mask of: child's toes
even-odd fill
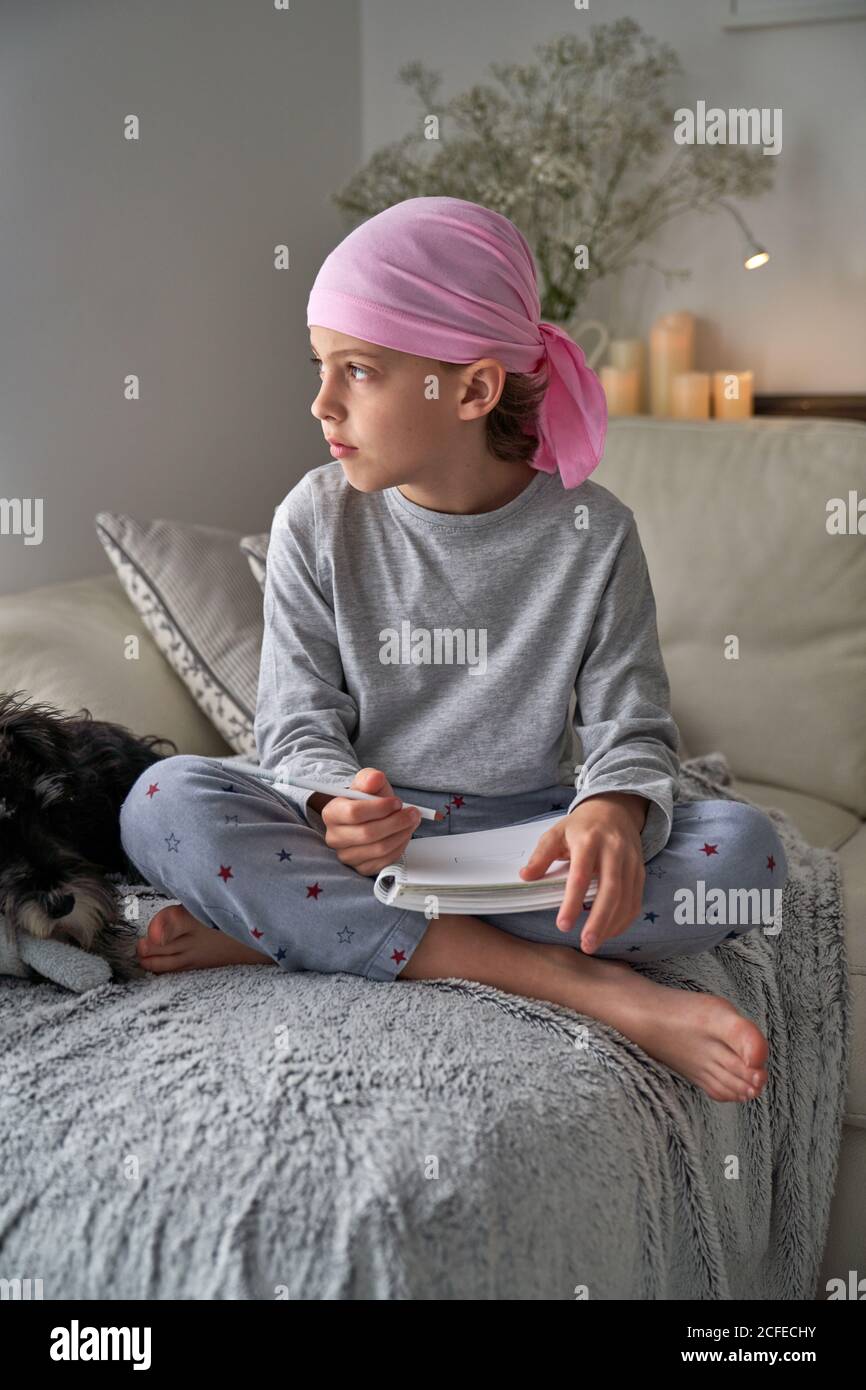
[[[170,906],[163,909],[153,917],[147,928],[146,939],[155,947],[163,951],[176,949],[178,943],[189,930],[191,924],[186,910],[179,906]]]
[[[179,947],[183,934],[180,924],[166,918],[164,911],[149,923],[144,935],[139,938],[136,944],[136,949],[140,959],[153,956],[155,954],[174,953]]]
[[[177,951],[170,954],[155,952],[142,958],[141,963],[144,969],[156,973],[163,973],[176,971],[185,968],[183,964],[184,958],[182,953]]]

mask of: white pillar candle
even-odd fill
[[[695,321],[691,313],[682,311],[661,315],[652,326],[650,337],[650,411],[653,416],[669,416],[672,412],[671,390],[673,377],[678,374],[689,372],[694,364],[694,343]]]
[[[753,413],[753,371],[718,371],[713,374],[714,414],[717,419],[730,420],[749,419]]]
[[[611,367],[625,371],[636,369],[638,374],[638,399],[636,411],[641,412],[645,410],[646,390],[645,386],[646,372],[646,343],[640,339],[616,339],[611,341],[609,349],[609,363]]]
[[[672,384],[672,416],[677,419],[709,419],[710,381],[709,373],[697,372],[675,374]]]
[[[634,415],[639,412],[640,384],[640,376],[637,368],[622,369],[612,366],[605,366],[600,369],[600,381],[606,397],[609,416],[623,416]]]

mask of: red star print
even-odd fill
[[[317,900],[318,895],[322,890],[318,882],[313,885],[307,887],[307,896]]]
[[[701,852],[704,852],[708,857],[712,854],[717,854],[718,850],[716,845],[710,845],[705,842],[705,843]]]
[[[456,795],[452,797],[451,803],[458,809],[462,807],[464,799],[462,796]]]
[[[406,959],[405,952],[395,949],[391,958],[396,964],[401,964]]]
[[[158,784],[151,784],[148,788],[146,795],[151,798],[159,789]]]
[[[221,865],[218,876],[220,876],[225,883],[230,877],[234,877],[230,866],[225,866]]]
[[[767,863],[767,867],[772,871],[775,867],[775,861],[772,855],[768,857]]]
[[[257,939],[262,938],[263,932],[259,929],[251,929],[251,934]]]

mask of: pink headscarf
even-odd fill
[[[565,488],[578,487],[601,460],[607,427],[606,397],[596,374],[587,366],[582,349],[557,325],[541,321],[535,262],[526,239],[508,218],[481,205],[461,199],[439,196],[406,199],[357,226],[327,257],[316,278],[308,301],[307,322],[402,352],[463,364],[491,355],[513,372],[533,373],[548,364],[549,384],[538,415],[539,446],[531,466],[552,474],[558,467]]]

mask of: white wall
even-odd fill
[[[269,527],[273,507],[312,463],[323,462],[321,428],[309,413],[316,389],[306,326],[306,298],[321,261],[349,227],[329,199],[358,165],[359,47],[357,0],[293,0],[288,13],[246,0],[47,0],[2,0],[0,21],[0,497],[43,498],[43,544],[26,546],[21,535],[0,535],[0,593],[110,569],[92,523],[99,509],[181,518],[253,531]],[[123,120],[129,112],[141,118],[140,141],[123,140]],[[124,401],[123,377],[140,374],[141,401]],[[289,245],[291,270],[273,269],[273,246]]]
[[[693,107],[699,98],[719,107],[783,108],[783,150],[777,157],[774,190],[760,198],[736,203],[754,232],[773,254],[770,263],[753,273],[742,270],[741,235],[728,213],[685,217],[670,223],[644,251],[659,261],[692,269],[692,278],[666,288],[663,278],[643,268],[623,275],[616,299],[602,282],[584,303],[588,315],[609,321],[617,336],[646,336],[652,320],[663,310],[686,308],[698,315],[697,367],[752,367],[758,391],[866,391],[866,20],[733,32],[723,30],[729,0],[590,0],[589,12],[576,12],[570,0],[451,0],[407,6],[406,0],[362,0],[363,157],[407,130],[417,116],[417,104],[396,76],[401,65],[415,59],[444,74],[441,95],[446,99],[479,82],[493,82],[489,62],[535,62],[534,44],[626,15],[638,20],[645,31],[677,49],[684,76],[673,92],[674,104]]]

